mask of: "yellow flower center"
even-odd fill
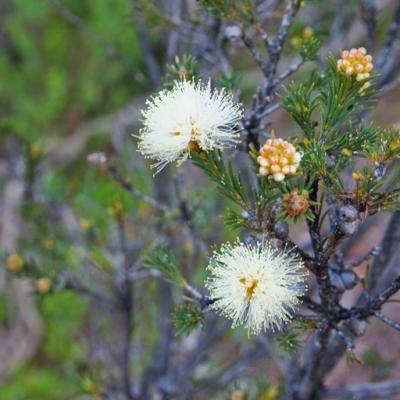
[[[199,134],[199,131],[197,127],[195,126],[196,122],[192,117],[189,117],[189,122],[191,126],[191,136],[193,136],[193,137]]]
[[[189,118],[190,130],[190,135],[193,137],[197,136],[200,133],[198,128],[196,126],[196,122],[193,117],[190,116]],[[170,134],[173,136],[179,136],[183,133],[181,130],[171,131]]]
[[[260,282],[256,279],[253,279],[244,277],[240,279],[240,283],[241,283],[245,286],[246,290],[246,296],[249,300],[250,299],[254,296],[254,292],[257,287],[259,283]]]

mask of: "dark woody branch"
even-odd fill
[[[324,398],[329,399],[341,399],[345,400],[352,399],[383,399],[387,400],[394,397],[400,393],[400,380],[391,380],[387,381],[368,383],[357,385],[350,385],[342,387],[342,388],[325,390],[324,394]]]

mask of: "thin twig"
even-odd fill
[[[380,253],[381,249],[379,246],[375,246],[363,256],[353,261],[346,264],[345,267],[348,269],[354,268],[359,266],[364,262],[370,259],[371,258],[378,256]]]
[[[141,48],[144,60],[145,61],[151,84],[153,88],[158,88],[161,83],[161,76],[160,69],[157,62],[155,55],[147,30],[146,26],[143,21],[143,15],[141,15],[141,11],[137,0],[132,0],[132,17],[134,24],[136,30],[139,38],[139,44]]]
[[[400,323],[391,319],[380,312],[378,311],[377,311],[374,313],[375,317],[376,317],[383,322],[393,328],[399,331],[400,331]]]
[[[376,69],[380,72],[389,58],[394,44],[397,39],[399,34],[400,20],[400,1],[398,1],[398,5],[394,15],[393,19],[386,36],[385,43],[383,48],[380,52],[377,58],[376,65]]]
[[[121,187],[128,191],[133,195],[138,198],[150,205],[154,208],[164,213],[168,213],[170,210],[166,205],[157,200],[142,192],[132,185],[132,183],[121,176],[115,166],[111,165],[107,163],[107,170],[111,176],[116,182],[120,184]]]

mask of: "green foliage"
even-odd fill
[[[239,74],[235,73],[230,73],[228,74],[222,74],[218,76],[215,82],[217,86],[224,88],[229,91],[232,92],[239,89],[239,82],[241,78]]]
[[[303,60],[306,61],[312,61],[316,59],[317,58],[317,54],[321,46],[321,41],[317,38],[312,38],[310,39],[302,42],[302,44],[300,48],[300,54]]]
[[[101,0],[94,2],[71,2],[65,3],[66,10],[73,13],[82,23],[82,27],[74,25],[64,19],[48,1],[33,4],[22,0],[10,0],[4,27],[10,36],[10,46],[0,53],[0,73],[2,77],[2,90],[0,96],[0,130],[8,134],[13,132],[33,143],[48,135],[54,136],[60,133],[53,130],[57,123],[69,130],[82,120],[96,113],[99,109],[110,110],[124,103],[131,93],[143,90],[144,86],[131,77],[139,75],[145,76],[145,70],[140,71],[142,63],[135,31],[130,20],[125,18],[130,9],[130,0],[118,0],[111,3],[107,0]],[[109,56],[113,51],[116,55],[112,60]],[[109,96],[111,87],[113,96]]]
[[[286,109],[302,130],[305,137],[309,139],[313,137],[317,122],[312,120],[312,115],[318,104],[318,98],[314,96],[314,91],[317,85],[317,82],[314,75],[313,78],[307,83],[296,83],[292,81],[288,88],[285,88],[285,96],[281,98],[281,105]]]
[[[215,183],[222,194],[243,208],[245,208],[248,201],[245,191],[244,185],[239,175],[234,172],[231,162],[226,165],[223,159],[221,151],[212,151],[210,152],[192,153],[192,159],[194,164],[205,172],[211,180]]]
[[[293,331],[284,331],[277,339],[276,341],[279,347],[284,351],[290,353],[295,353],[301,348],[302,342],[299,338],[297,333]]]
[[[292,326],[282,331],[280,335],[277,337],[276,342],[279,348],[285,352],[294,353],[298,351],[301,347],[303,342],[303,338],[302,337],[306,334],[308,330],[315,328],[313,322],[304,320],[301,318],[297,318],[294,322]]]
[[[292,82],[285,92],[285,96],[281,100],[281,104],[291,115],[298,124],[302,130],[303,135],[310,140],[321,140],[328,141],[336,137],[344,126],[358,122],[359,115],[373,102],[375,91],[372,86],[367,88],[363,85],[369,81],[367,80],[360,82],[356,81],[353,77],[338,73],[336,65],[336,60],[330,58],[328,67],[325,73],[321,75],[315,73],[311,75],[310,81],[306,84]],[[320,117],[320,121],[314,119],[314,113],[318,107]]]
[[[132,1],[126,0],[85,2],[59,0],[62,6],[76,17],[77,24],[72,23],[60,14],[52,1],[31,2],[22,0],[8,0],[2,9],[1,47],[0,58],[0,73],[2,80],[0,99],[0,147],[11,138],[17,137],[17,146],[22,147],[27,163],[26,173],[28,183],[35,183],[40,202],[35,198],[25,202],[22,209],[24,223],[19,244],[25,263],[21,275],[29,278],[34,293],[34,279],[49,275],[55,287],[64,275],[81,266],[82,252],[63,228],[62,216],[55,211],[62,204],[69,204],[78,221],[82,217],[91,224],[90,231],[82,232],[83,238],[99,250],[95,259],[100,263],[100,247],[113,229],[112,220],[107,211],[116,192],[126,211],[140,209],[138,202],[104,177],[88,168],[85,156],[90,147],[106,149],[110,139],[109,132],[84,132],[77,141],[88,137],[88,146],[73,154],[73,158],[61,163],[54,156],[66,136],[73,137],[72,133],[82,124],[126,105],[132,98],[147,91],[147,72],[143,61],[131,15]],[[44,332],[40,348],[36,356],[20,369],[0,390],[1,400],[78,400],[81,368],[87,363],[84,344],[77,340],[85,330],[82,323],[86,308],[79,295],[68,293],[52,293],[37,299],[44,323]],[[0,322],[7,325],[8,305],[0,301]],[[136,173],[135,183],[146,173]],[[77,142],[70,140],[73,148]]]
[[[186,304],[185,304],[176,308],[172,316],[172,321],[177,330],[176,334],[180,336],[181,335],[187,335],[193,331],[196,328],[202,325],[204,314],[198,307]]]
[[[198,68],[198,61],[193,57],[184,54],[182,58],[176,57],[174,64],[167,65],[166,73],[164,77],[164,87],[167,89],[172,89],[176,80],[189,80],[196,79],[199,73]]]
[[[63,292],[44,298],[40,306],[46,329],[44,340],[34,360],[35,364],[23,366],[11,380],[1,387],[1,400],[66,400],[75,399],[79,384],[77,380],[78,370],[86,358],[82,343],[76,340],[82,328],[83,319],[86,311],[86,306],[77,294],[69,292]]]
[[[320,127],[321,137],[327,137],[330,135],[335,134],[345,125],[356,121],[360,113],[365,111],[367,107],[371,105],[374,100],[373,96],[375,93],[373,86],[364,89],[364,86],[370,79],[358,82],[352,77],[337,72],[336,60],[332,56],[329,60],[329,66],[323,79],[324,83],[321,87],[319,99],[321,104],[321,125]]]
[[[167,280],[178,285],[185,285],[185,280],[182,275],[178,268],[174,257],[170,251],[164,249],[158,248],[145,258],[144,265],[149,268],[153,268],[157,270],[162,273]]]
[[[71,292],[66,291],[57,293],[43,299],[41,306],[42,314],[47,321],[47,338],[43,345],[43,349],[48,357],[56,359],[62,360],[67,358],[69,363],[73,363],[84,359],[84,355],[81,346],[74,336],[78,333],[86,310],[86,305],[80,297],[76,294]],[[58,321],[62,318],[62,322]],[[63,343],[62,347],[59,343]]]
[[[0,294],[0,324],[3,324],[8,321],[10,312],[9,308],[7,304],[7,299],[5,295],[4,294]]]
[[[383,208],[392,210],[399,206],[399,179],[394,176],[391,178],[392,186],[385,194],[387,165],[390,161],[399,157],[400,153],[399,129],[383,129],[374,125],[362,122],[362,116],[375,101],[374,74],[368,79],[358,82],[355,77],[337,72],[336,60],[330,57],[328,66],[325,72],[321,74],[314,72],[307,84],[291,82],[280,102],[297,123],[302,131],[298,141],[299,148],[303,154],[301,168],[306,183],[319,182],[319,187],[328,193],[345,201],[351,201],[361,211],[367,211],[372,214]],[[353,184],[343,182],[341,175],[344,171],[349,171],[353,179]],[[368,160],[359,171],[357,161],[360,157]]]
[[[206,10],[211,13],[219,17],[243,22],[247,24],[255,23],[256,19],[255,8],[252,0],[199,0],[199,5]]]
[[[229,209],[224,217],[224,223],[229,227],[233,229],[239,229],[246,225],[248,221],[248,220],[243,214],[243,212],[237,212],[236,210],[230,209]]]

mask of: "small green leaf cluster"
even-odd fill
[[[178,268],[176,264],[176,261],[173,255],[170,251],[160,248],[158,248],[147,256],[144,261],[144,266],[148,268],[152,268],[158,270],[167,280],[180,286],[185,285],[185,280]]]
[[[252,0],[199,0],[199,6],[208,12],[213,14],[218,17],[242,22],[246,24],[253,24],[256,20],[256,8],[255,8]]]
[[[172,315],[172,321],[177,330],[175,334],[179,336],[183,335],[187,335],[197,328],[202,326],[204,314],[197,306],[187,304],[183,304],[175,309]]]
[[[246,187],[240,175],[235,170],[231,162],[225,162],[221,151],[214,151],[210,152],[193,153],[192,158],[193,164],[204,171],[207,176],[216,184],[220,193],[233,202],[236,207],[229,209],[225,217],[225,221],[228,226],[235,228],[246,227],[247,229],[259,231],[266,231],[271,225],[270,215],[269,210],[272,206],[275,193],[267,188],[268,184],[265,180],[260,182],[259,187],[253,190]]]
[[[177,79],[178,80],[189,80],[196,79],[199,73],[198,68],[198,62],[195,57],[184,55],[183,54],[182,58],[176,57],[174,63],[167,65],[166,72],[164,78],[164,87],[167,89],[172,89]]]
[[[291,328],[286,329],[276,340],[278,347],[282,350],[286,352],[293,353],[297,352],[300,348],[303,342],[302,336],[309,330],[315,328],[312,322],[306,321],[302,319],[297,319]]]
[[[229,162],[225,164],[221,151],[212,151],[208,152],[194,153],[192,156],[193,164],[203,170],[212,181],[218,184],[218,188],[221,192],[224,195],[235,203],[244,208],[245,208],[248,200],[245,190],[243,182],[240,176],[234,172],[233,165]]]

